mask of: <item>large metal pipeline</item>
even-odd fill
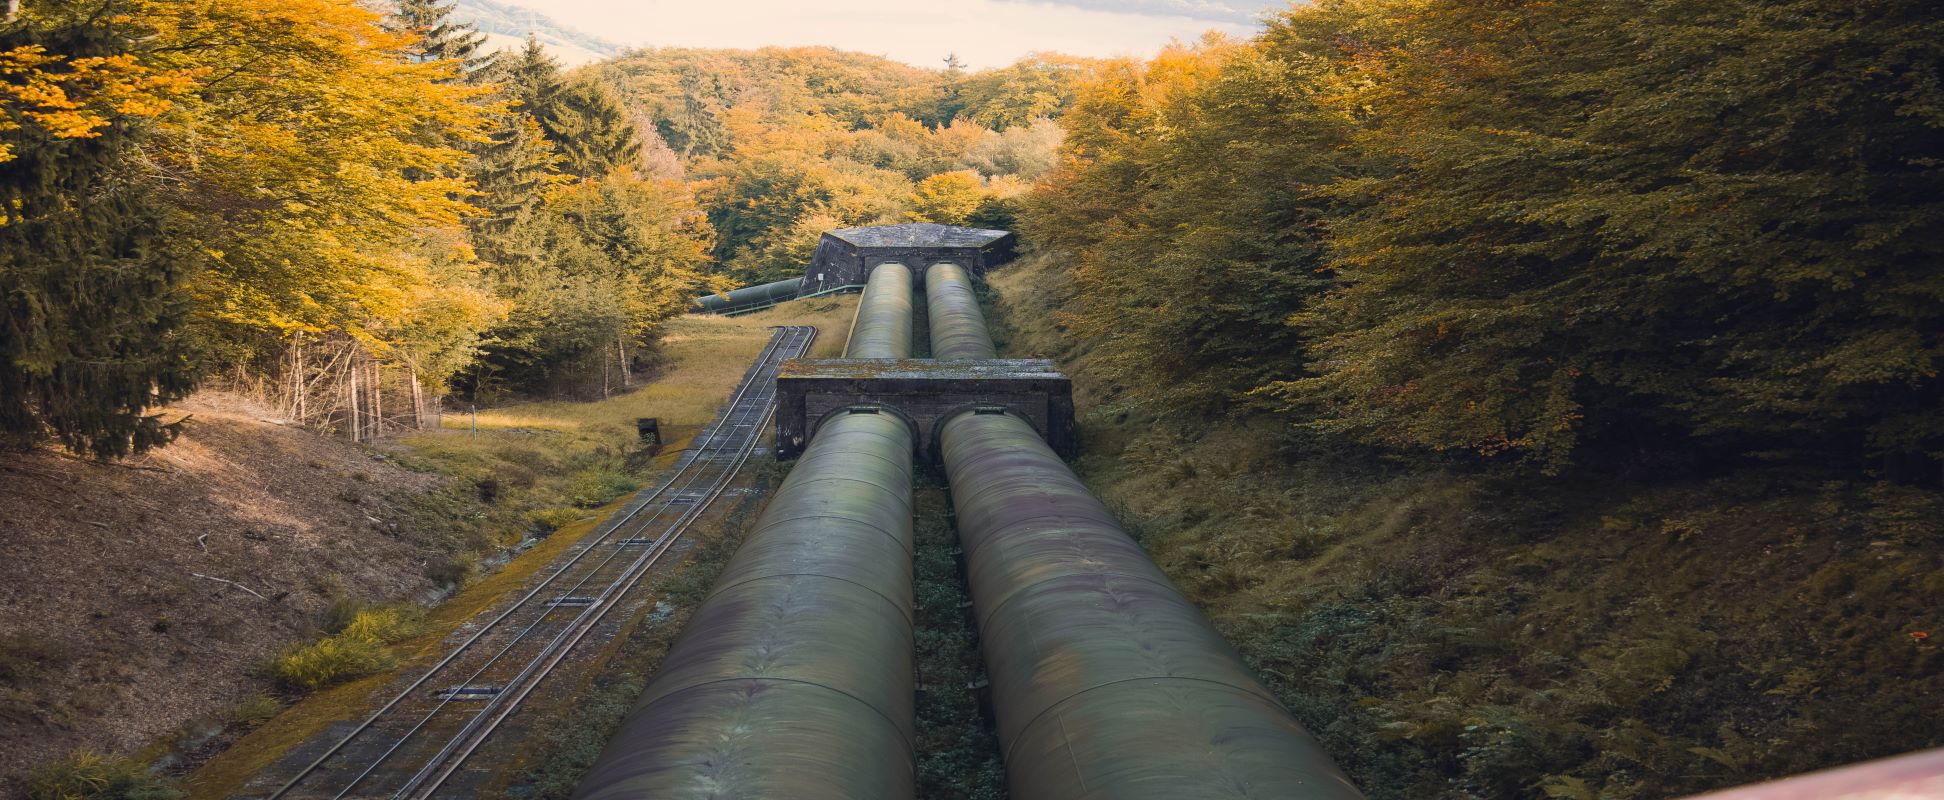
[[[1012,414],[970,412],[947,421],[941,442],[1013,800],[1256,798],[1287,800],[1343,800],[1362,797],[1315,741],[1252,675],[1236,653],[1027,423]]]
[[[704,295],[694,300],[693,310],[705,313],[723,313],[756,308],[792,299],[800,293],[801,277],[735,289],[722,295],[712,294]]]
[[[827,420],[776,492],[603,754],[577,787],[576,800],[751,798],[803,800],[910,800],[916,786],[913,658],[912,431],[902,417],[856,408]],[[910,272],[898,264],[874,272],[852,332],[850,350],[876,358],[910,354]]]
[[[901,359],[910,357],[912,336],[912,274],[908,268],[899,263],[884,263],[876,267],[869,276],[856,314],[844,354],[844,358],[877,359]]]
[[[910,429],[898,416],[853,412],[827,421],[776,493],[613,739],[576,790],[577,800],[752,798],[804,800],[908,800],[915,792]]]
[[[932,354],[934,359],[996,359],[997,355],[969,273],[956,264],[941,262],[928,267],[925,278],[929,332]]]

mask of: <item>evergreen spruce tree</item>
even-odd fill
[[[462,72],[469,75],[476,74],[494,60],[496,53],[482,55],[478,52],[486,37],[469,23],[459,23],[451,20],[454,3],[437,0],[396,0],[396,8],[386,21],[390,30],[412,34],[419,42],[413,49],[413,57],[421,61],[435,61],[452,60],[460,62]]]
[[[193,388],[197,370],[183,332],[188,304],[182,288],[196,252],[172,236],[165,205],[149,195],[128,158],[139,132],[126,125],[110,125],[91,138],[62,138],[29,123],[20,125],[8,137],[14,157],[0,164],[0,311],[0,442],[15,448],[31,447],[50,434],[72,451],[107,458],[135,453],[171,440],[175,430],[143,410],[184,396]],[[90,20],[67,29],[39,30],[24,24],[0,33],[0,52],[33,44],[78,58],[112,56],[125,51],[127,43],[106,26]]]
[[[673,120],[664,120],[658,123],[658,131],[671,147],[677,149],[683,159],[716,153],[723,149],[727,134],[721,121],[715,113],[710,103],[711,98],[719,100],[724,92],[719,77],[705,76],[700,70],[685,67],[679,74],[682,103],[680,113]]]
[[[542,203],[547,189],[562,180],[559,168],[561,158],[537,122],[526,113],[512,112],[503,115],[487,142],[477,147],[475,161],[470,170],[477,194],[472,201],[485,213],[471,219],[476,249],[489,263],[501,263],[513,256],[508,240]]]
[[[589,80],[579,80],[566,84],[539,118],[552,140],[562,153],[567,171],[584,178],[600,177],[615,168],[634,165],[640,158],[642,146],[633,121],[617,96],[605,85]]]
[[[551,57],[533,36],[529,34],[522,51],[499,62],[492,78],[504,86],[508,99],[517,103],[518,110],[540,119],[545,116],[565,86],[559,63]]]

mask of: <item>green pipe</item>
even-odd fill
[[[695,299],[693,307],[696,311],[707,313],[734,313],[741,310],[764,307],[795,298],[800,290],[801,278],[793,278],[775,282],[741,288],[722,294],[708,294]]]
[[[1362,796],[1315,741],[1252,675],[1238,655],[1026,422],[1009,413],[967,412],[951,419],[942,428],[941,445],[991,690],[998,732],[1012,800],[1177,800],[1211,798],[1275,798],[1279,800],[1353,800]]]
[[[997,354],[976,295],[970,274],[956,264],[941,261],[926,270],[925,285],[932,356],[937,359],[996,359]]]
[[[575,800],[698,800],[728,798],[808,800],[910,800],[916,792],[912,605],[911,432],[900,418],[887,414],[849,413],[828,420],[778,489],[608,746],[577,788]]]
[[[901,359],[910,357],[912,336],[912,274],[908,268],[898,263],[885,263],[876,267],[870,275],[856,313],[844,354],[845,358],[872,359]]]

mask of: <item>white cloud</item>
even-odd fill
[[[1028,3],[1015,0],[827,0],[820,2],[770,0],[510,0],[519,5],[538,10],[562,24],[625,45],[753,48],[768,45],[824,45],[882,55],[919,66],[938,67],[947,53],[956,53],[970,68],[1002,66],[1032,52],[1051,51],[1087,56],[1150,55],[1173,39],[1191,41],[1209,29],[1247,35],[1255,26],[1180,14],[1113,11],[1064,3]],[[1132,7],[1145,11],[1167,7],[1168,3],[1142,2]],[[1201,4],[1227,7],[1260,5],[1240,1]]]

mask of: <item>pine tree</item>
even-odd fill
[[[680,111],[674,118],[658,124],[658,129],[670,146],[676,148],[684,159],[715,154],[722,150],[727,135],[722,122],[715,112],[711,102],[720,100],[722,92],[719,78],[705,75],[699,70],[685,66],[679,74],[679,84],[682,103]]]
[[[500,115],[498,123],[486,142],[475,148],[475,160],[469,169],[477,193],[471,202],[485,212],[470,219],[476,248],[488,263],[500,263],[510,258],[507,240],[539,207],[548,188],[563,181],[559,168],[561,158],[537,121],[530,116],[516,111]]]
[[[395,0],[396,8],[386,21],[387,29],[412,36],[416,41],[411,51],[414,58],[420,61],[457,61],[462,74],[473,75],[491,64],[496,54],[479,55],[478,51],[486,38],[469,23],[457,23],[450,19],[455,3],[436,0]]]
[[[509,59],[501,59],[491,77],[503,86],[509,100],[517,103],[517,109],[538,119],[543,119],[565,86],[559,63],[549,55],[534,36],[529,35],[521,51]]]
[[[618,168],[635,166],[641,156],[642,146],[633,120],[614,92],[605,85],[591,80],[576,80],[566,84],[552,96],[551,101],[539,114],[539,120],[564,158],[564,170],[584,178],[596,178]]]
[[[181,286],[200,256],[172,239],[167,208],[147,191],[131,167],[130,152],[141,133],[127,124],[106,126],[87,138],[66,136],[18,118],[7,141],[12,157],[0,163],[0,336],[0,443],[29,448],[50,433],[70,450],[106,458],[120,456],[168,442],[175,430],[143,410],[184,396],[193,386],[197,368],[183,330],[189,305]],[[32,44],[71,58],[111,57],[125,51],[128,43],[107,25],[91,20],[47,31],[28,21],[0,34],[0,52]]]

